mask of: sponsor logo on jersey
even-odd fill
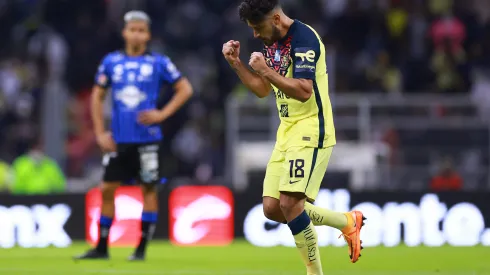
[[[276,92],[275,90],[275,95],[276,99],[290,99],[290,97],[283,92],[279,90],[277,90]]]
[[[309,72],[307,73],[315,72],[315,59],[316,55],[315,51],[310,49],[311,48],[296,48],[295,51],[295,55],[296,59],[295,64],[295,71],[298,72]]]
[[[281,60],[281,56],[280,51],[278,48],[275,53],[274,60],[275,62],[279,62]]]
[[[295,57],[299,57],[303,63],[305,60],[309,62],[314,62],[315,60],[315,52],[313,50],[309,50],[305,52],[297,52],[295,53]]]
[[[286,104],[281,104],[280,107],[280,116],[283,117],[289,117],[288,105]]]
[[[128,86],[124,87],[121,91],[116,92],[115,98],[124,104],[124,106],[131,110],[136,108],[139,104],[147,99],[147,97],[145,93],[141,91],[138,87],[134,86],[130,85],[132,86]]]
[[[139,68],[139,63],[137,62],[126,62],[125,64],[125,68],[128,69],[135,69]]]

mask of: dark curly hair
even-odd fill
[[[266,15],[279,5],[279,0],[244,0],[239,6],[238,11],[239,9],[239,15],[241,20],[245,22],[248,21],[254,24],[261,23],[259,22],[263,21]]]

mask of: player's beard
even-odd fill
[[[271,38],[269,39],[263,39],[263,43],[267,46],[271,46],[272,45],[276,42],[280,40],[282,38],[280,32],[279,28],[273,25],[272,27],[272,31]]]

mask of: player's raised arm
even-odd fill
[[[236,73],[244,85],[260,98],[267,96],[271,92],[272,88],[270,82],[265,79],[256,73],[248,69],[241,61],[239,57],[240,47],[240,42],[231,40],[223,45],[222,51],[225,58],[229,64]]]

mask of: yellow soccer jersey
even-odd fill
[[[263,51],[268,66],[286,78],[294,78],[311,79],[313,83],[313,92],[310,98],[303,103],[287,96],[273,85],[278,112],[281,122],[277,134],[276,149],[282,151],[292,147],[305,147],[324,148],[333,146],[336,142],[331,103],[328,93],[328,83],[325,47],[319,36],[313,28],[299,21],[295,20],[285,37],[271,46],[266,46]]]

